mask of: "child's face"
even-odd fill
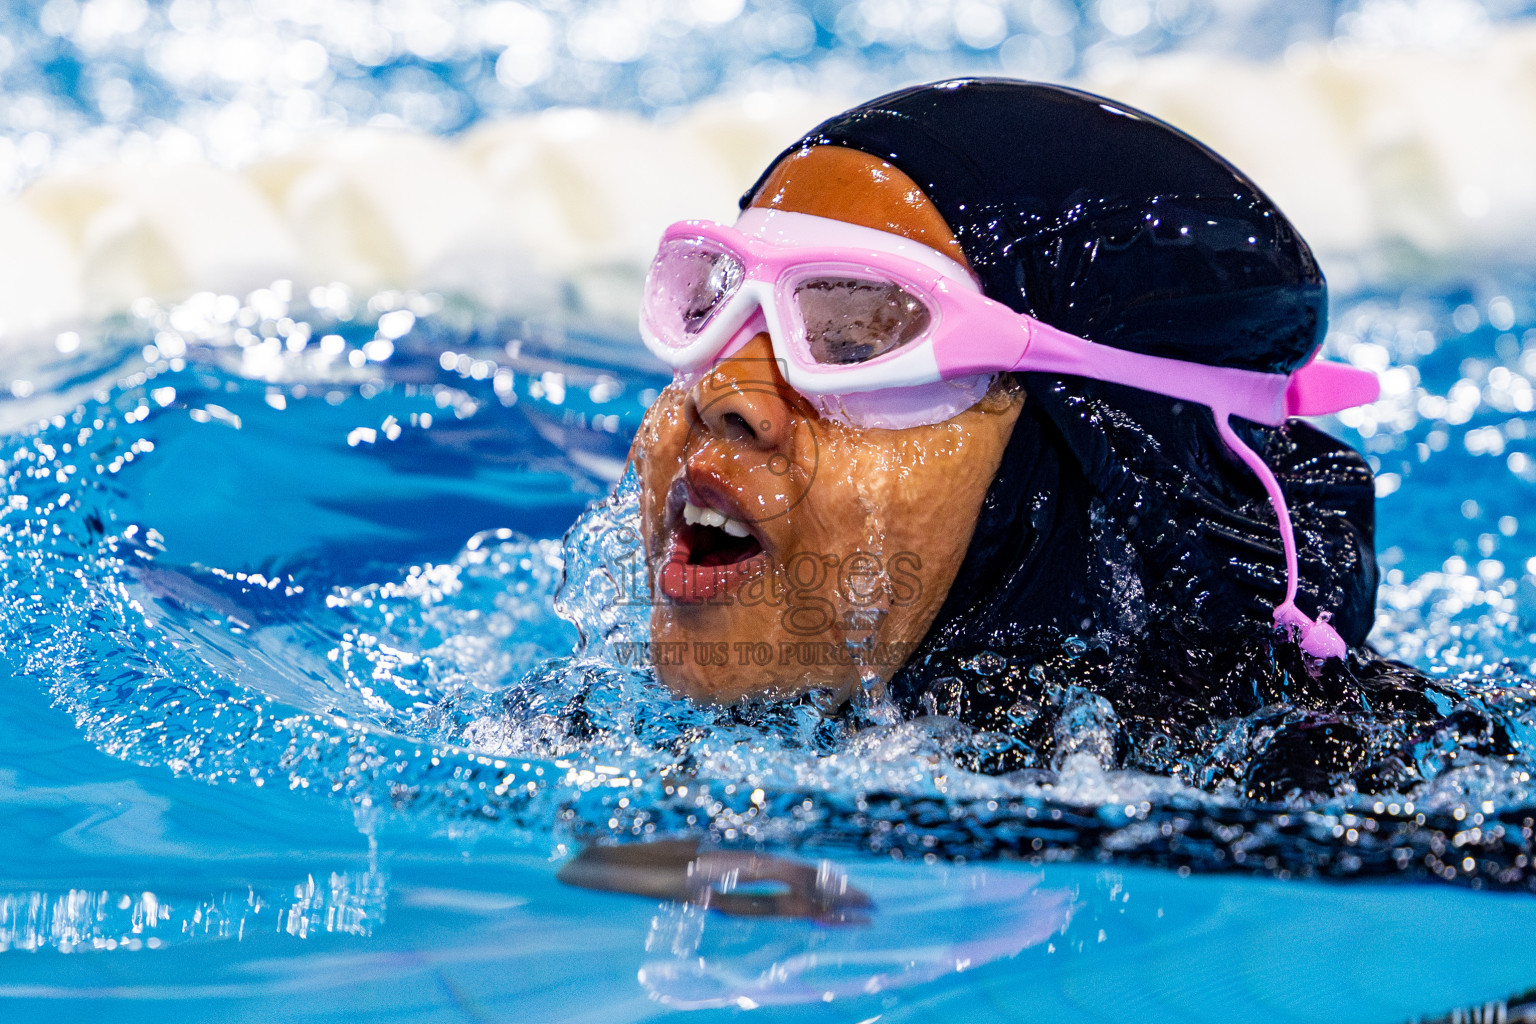
[[[699,700],[730,701],[753,695],[790,696],[817,687],[840,701],[859,683],[889,680],[930,627],[959,569],[984,497],[1024,400],[1021,391],[999,384],[981,403],[942,423],[902,430],[858,429],[821,417],[781,378],[767,334],[761,334],[690,387],[670,386],[651,408],[631,450],[642,484],[642,525],[653,598],[652,651],[658,675],[668,686]],[[909,178],[891,166],[854,150],[819,146],[783,160],[753,204],[837,219],[906,235],[962,261],[964,257],[938,211]],[[733,520],[721,528],[710,510]]]

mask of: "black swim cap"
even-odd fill
[[[1309,248],[1285,217],[1249,179],[1201,143],[1149,115],[1097,96],[1058,86],[990,79],[968,79],[906,89],[850,110],[820,125],[783,154],[818,145],[843,145],[889,161],[920,185],[949,224],[988,296],[1063,330],[1103,344],[1184,360],[1286,373],[1302,364],[1322,340],[1326,314],[1326,285]],[[761,178],[742,201],[744,207],[763,182]]]
[[[1178,359],[1271,372],[1291,372],[1319,346],[1325,327],[1326,286],[1308,246],[1278,209],[1250,180],[1198,141],[1146,114],[1097,96],[1057,86],[993,79],[968,79],[906,89],[838,115],[813,130],[783,155],[822,144],[852,148],[890,162],[919,184],[947,221],[990,298],[1097,343]],[[1161,650],[1197,661],[1238,631],[1267,644],[1286,581],[1278,529],[1259,482],[1220,439],[1210,410],[1139,390],[1090,380],[1023,373],[1026,403],[978,519],[968,554],[922,649],[893,680],[893,693],[914,708],[968,658],[1039,641],[1113,643],[1142,650],[1153,637]],[[1300,421],[1277,429],[1234,421],[1237,432],[1275,470],[1295,522],[1302,571],[1297,604],[1312,617],[1324,609],[1349,645],[1361,645],[1373,619],[1375,584],[1372,475],[1358,454]],[[984,682],[965,682],[972,706],[985,706]],[[1170,679],[1210,674],[1176,669]]]

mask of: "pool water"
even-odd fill
[[[1337,429],[1380,467],[1379,548],[1388,571],[1375,638],[1379,648],[1458,684],[1470,703],[1499,710],[1518,748],[1497,763],[1422,750],[1423,790],[1266,808],[1080,758],[1028,779],[969,775],[955,763],[968,738],[937,723],[826,722],[810,708],[709,711],[670,697],[625,652],[643,639],[644,608],[616,600],[634,567],[633,480],[614,482],[640,415],[665,381],[631,338],[546,312],[520,320],[401,291],[363,298],[278,284],[241,300],[205,295],[171,308],[142,303],[37,370],[57,409],[2,442],[0,644],[11,679],[0,696],[0,809],[11,848],[0,873],[0,992],[11,1019],[52,1019],[105,999],[118,1019],[198,1018],[620,1021],[771,1007],[776,1020],[1410,1020],[1509,997],[1531,987],[1529,654],[1536,627],[1536,470],[1531,289],[1512,285],[1360,296],[1336,303],[1332,352],[1386,372],[1384,400]],[[869,897],[871,908],[844,923],[726,916],[699,906],[569,888],[554,874],[584,843],[694,836],[816,864]]]
[[[11,192],[0,212],[0,839],[0,1020],[567,1021],[713,1020],[1266,1022],[1512,1019],[1536,980],[1532,933],[1536,605],[1536,292],[1528,268],[1531,6],[1528,1],[958,0],[364,3],[53,0],[0,11],[0,182]],[[849,102],[916,80],[980,72],[1080,82],[1174,118],[1255,174],[1315,245],[1334,290],[1328,353],[1382,373],[1383,401],[1322,425],[1365,451],[1378,473],[1378,550],[1384,574],[1372,644],[1436,677],[1508,730],[1507,755],[1472,756],[1468,738],[1442,734],[1417,744],[1418,791],[1253,806],[1181,763],[1180,780],[1104,767],[1116,722],[1078,693],[1071,757],[1044,771],[993,779],[959,767],[988,739],[939,720],[900,722],[874,702],[835,722],[806,707],[696,708],[661,690],[646,671],[628,442],[666,378],[633,336],[634,291],[663,213],[723,215],[738,188],[840,95]],[[862,894],[833,920],[726,915],[719,908],[754,889],[722,877],[713,907],[577,888],[556,879],[583,847],[672,838],[806,864],[826,891]],[[1237,759],[1263,732],[1231,721],[1222,754]]]

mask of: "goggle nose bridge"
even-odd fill
[[[788,350],[789,344],[776,302],[777,283],[746,275],[740,286],[728,297],[707,326],[705,331],[721,334],[722,340],[709,359],[710,364],[729,357],[746,345],[758,333],[768,333],[781,372],[787,377],[791,360]],[[762,331],[745,332],[757,319],[762,321]]]

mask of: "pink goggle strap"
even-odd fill
[[[1291,416],[1325,415],[1378,400],[1381,385],[1374,373],[1342,364],[1312,361],[1287,376],[1196,364],[1100,346],[1035,321],[1031,328],[1028,348],[1014,368],[1060,372],[1122,384],[1209,406],[1213,411],[1220,436],[1237,457],[1258,477],[1275,512],[1285,557],[1287,581],[1285,598],[1274,610],[1274,620],[1295,638],[1303,651],[1316,659],[1343,658],[1349,649],[1322,611],[1314,621],[1294,604],[1299,582],[1299,564],[1293,526],[1284,494],[1270,467],[1230,428],[1232,414],[1275,427]]]
[[[1370,371],[1343,364],[1322,361],[1314,359],[1291,374],[1285,395],[1286,416],[1307,416],[1331,414],[1350,408],[1375,402],[1380,396],[1380,384],[1376,375]]]
[[[1292,633],[1303,651],[1316,659],[1344,658],[1348,646],[1328,621],[1328,612],[1320,612],[1317,620],[1312,620],[1295,605],[1299,576],[1298,557],[1292,524],[1283,492],[1268,465],[1231,430],[1228,411],[1213,405],[1219,432],[1230,448],[1260,479],[1276,514],[1286,558],[1287,586],[1285,598],[1274,610],[1275,622]],[[1291,375],[1285,394],[1286,416],[1324,415],[1376,401],[1380,395],[1380,382],[1373,372],[1341,364],[1318,361],[1314,358]]]
[[[1229,412],[1218,405],[1212,405],[1218,430],[1227,445],[1250,469],[1259,479],[1275,512],[1285,556],[1287,581],[1285,599],[1274,608],[1274,620],[1295,638],[1303,652],[1317,659],[1342,658],[1347,654],[1347,644],[1328,621],[1329,615],[1325,610],[1314,621],[1295,605],[1299,576],[1299,565],[1293,527],[1284,494],[1270,468],[1257,453],[1241,440],[1231,428]]]

